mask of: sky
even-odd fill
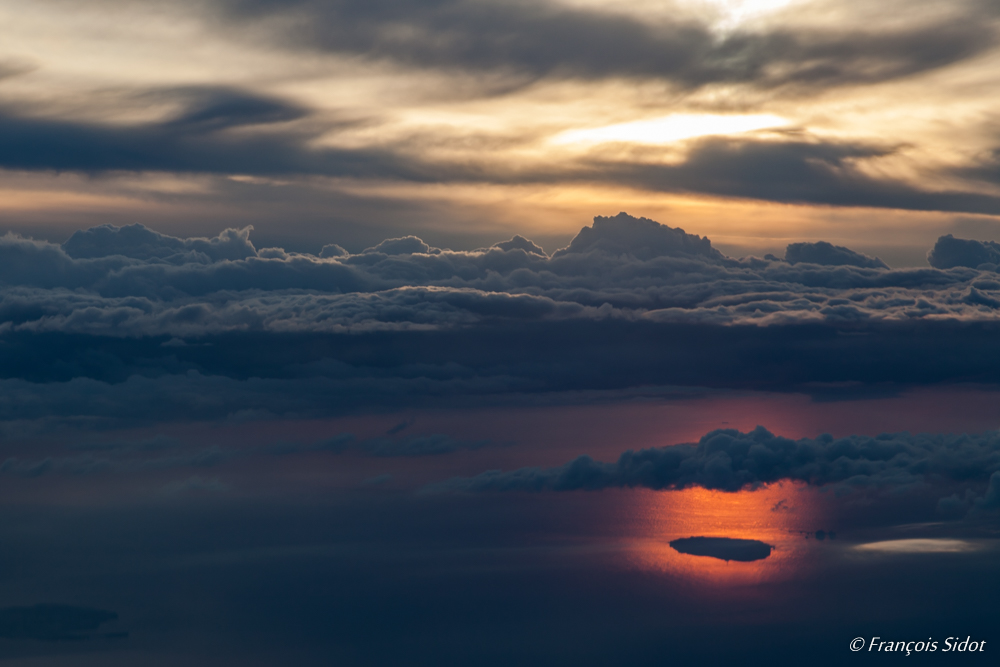
[[[906,661],[993,664],[1000,579],[1000,138],[997,109],[1000,9],[986,0],[883,2],[785,0],[668,2],[373,0],[0,2],[5,37],[0,48],[0,662],[14,666],[221,665],[801,665]]]
[[[356,252],[390,237],[415,234],[437,246],[469,251],[521,233],[551,252],[567,243],[592,216],[629,212],[707,236],[733,256],[780,251],[789,241],[824,240],[882,257],[893,266],[921,266],[927,248],[944,232],[987,240],[995,236],[999,214],[996,7],[986,0],[886,3],[708,0],[696,2],[480,1],[295,2],[191,1],[163,4],[108,0],[81,2],[0,3],[8,34],[0,56],[3,192],[0,227],[62,243],[76,228],[141,222],[168,234],[213,236],[227,227],[253,224],[264,243],[312,253],[331,241]]]

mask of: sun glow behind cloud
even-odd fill
[[[707,4],[717,9],[722,16],[716,25],[720,30],[731,30],[744,23],[782,9],[796,1],[794,0],[707,0]]]
[[[625,3],[610,3],[605,0],[555,0],[556,4],[567,6],[642,17],[647,20],[656,20],[676,17],[679,13],[700,16],[707,14],[716,29],[722,32],[730,31],[757,19],[764,18],[802,0],[678,0],[674,2],[664,2],[664,0],[635,0]]]
[[[736,134],[761,130],[778,128],[789,125],[788,120],[773,114],[752,114],[738,115],[678,113],[655,119],[616,124],[602,127],[564,131],[551,139],[551,143],[558,145],[577,144],[594,144],[612,142],[627,142],[649,144],[663,144],[704,136]]]

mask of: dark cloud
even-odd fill
[[[968,191],[930,191],[899,181],[872,177],[858,166],[863,162],[892,154],[898,148],[846,141],[825,141],[796,138],[777,140],[708,138],[691,143],[686,157],[679,163],[663,164],[659,149],[642,149],[643,162],[604,158],[600,149],[582,160],[515,169],[484,159],[457,161],[428,158],[427,147],[436,145],[441,136],[426,135],[393,144],[354,149],[320,148],[311,144],[322,132],[336,132],[338,120],[326,120],[318,124],[295,124],[311,112],[286,101],[229,88],[181,88],[148,94],[183,106],[182,111],[167,121],[126,125],[102,124],[19,115],[0,107],[0,167],[15,170],[76,171],[90,173],[129,171],[264,176],[325,176],[415,182],[516,183],[615,182],[656,191],[696,193],[784,202],[1000,214],[1000,199],[991,194]],[[428,252],[423,246],[397,239],[381,249],[400,248],[399,252]]]
[[[939,238],[927,256],[929,264],[935,268],[946,269],[957,267],[969,267],[974,268],[984,265],[993,268],[1000,264],[1000,244],[993,241],[979,241],[968,239],[958,239],[949,234]]]
[[[765,89],[786,86],[804,88],[881,82],[937,68],[977,55],[996,43],[990,22],[971,20],[978,10],[974,5],[963,5],[945,21],[880,29],[808,29],[761,32],[740,31],[720,38],[707,24],[676,12],[670,20],[642,20],[604,11],[566,7],[552,3],[397,0],[320,2],[313,0],[275,3],[269,0],[237,0],[219,3],[228,21],[234,18],[254,23],[274,18],[275,29],[284,43],[426,68],[525,74],[531,77],[646,77],[666,80],[686,88],[715,83],[748,83]]]
[[[17,170],[100,171],[153,171],[264,175],[301,173],[424,180],[418,169],[392,151],[376,148],[365,150],[314,149],[307,146],[317,131],[289,126],[289,122],[308,116],[309,111],[286,101],[232,88],[186,88],[148,93],[159,101],[172,101],[184,107],[180,113],[162,122],[117,125],[43,118],[0,108],[0,167]],[[336,129],[336,122],[328,122],[324,130]]]
[[[325,244],[322,248],[318,256],[321,258],[341,257],[350,254],[344,248],[337,244]]]
[[[787,246],[785,260],[791,264],[808,263],[826,266],[855,266],[865,268],[886,269],[890,268],[879,258],[873,258],[841,246],[836,246],[823,241],[814,243],[792,243]],[[952,268],[950,267],[935,267],[939,268]]]
[[[696,193],[784,202],[860,207],[894,208],[908,210],[932,210],[992,214],[1000,214],[1000,199],[993,195],[971,191],[930,191],[896,180],[875,178],[859,170],[859,162],[893,154],[897,148],[860,143],[801,140],[777,140],[709,138],[694,142],[682,163],[661,164],[651,150],[648,162],[627,162],[591,158],[585,169],[576,173],[574,177],[611,180],[661,191]]]
[[[308,110],[283,100],[261,96],[237,89],[217,88],[182,88],[161,92],[160,96],[167,96],[185,101],[185,107],[181,114],[163,124],[167,128],[175,128],[188,132],[213,132],[246,126],[272,124],[295,120],[310,115]]]
[[[618,256],[625,254],[640,260],[647,260],[667,256],[689,256],[705,258],[710,261],[723,260],[723,255],[712,247],[709,239],[685,233],[684,230],[665,227],[647,218],[635,218],[622,213],[612,218],[601,216],[595,217],[593,226],[583,228],[567,247],[556,252],[553,257],[596,252]]]
[[[976,516],[985,512],[989,513],[1000,509],[1000,470],[991,474],[985,491],[981,496],[971,489],[966,489],[962,495],[957,493],[939,500],[937,507],[939,513],[951,518],[966,515]]]
[[[548,256],[540,246],[529,240],[519,235],[516,235],[509,240],[495,244],[491,247],[505,251],[520,249],[528,253],[544,256]]]
[[[440,249],[430,247],[420,239],[414,236],[407,236],[405,237],[385,240],[373,247],[365,249],[362,254],[377,253],[385,255],[440,254]]]
[[[500,400],[498,396],[543,396],[575,391],[618,392],[644,387],[697,387],[805,391],[818,395],[951,382],[1000,383],[1000,358],[994,341],[1000,327],[1000,282],[994,265],[889,270],[876,259],[828,244],[791,244],[786,259],[725,257],[705,238],[622,213],[596,222],[550,258],[526,238],[467,253],[434,248],[415,237],[391,239],[358,254],[314,255],[253,247],[248,230],[229,230],[212,239],[178,239],[138,226],[97,228],[75,234],[62,246],[11,236],[0,238],[0,419],[157,419],[331,414],[371,407]],[[449,443],[391,444],[401,453],[453,448]]]
[[[74,259],[88,259],[119,256],[142,260],[162,260],[170,264],[203,263],[225,260],[242,260],[252,256],[257,256],[257,252],[249,240],[250,227],[240,230],[227,230],[218,237],[210,239],[180,239],[159,233],[137,224],[121,227],[105,225],[75,232],[61,247],[68,256]]]
[[[958,168],[953,170],[954,174],[964,178],[969,178],[982,181],[991,184],[995,184],[1000,181],[1000,148],[994,148],[986,152],[975,164]]]
[[[976,500],[976,507],[980,509],[993,510],[1000,509],[1000,471],[993,473],[990,478],[988,487],[983,497]]]
[[[427,488],[431,491],[566,491],[629,487],[639,487],[660,490],[693,487],[733,491],[786,480],[820,486],[835,484],[845,487],[892,487],[898,489],[929,481],[946,481],[985,485],[989,479],[989,489],[980,504],[991,508],[997,494],[991,475],[1000,479],[1000,433],[991,432],[974,435],[911,434],[903,433],[835,438],[829,435],[795,440],[776,436],[760,426],[748,433],[728,429],[711,431],[697,443],[623,452],[616,463],[599,462],[586,455],[556,468],[525,468],[509,471],[489,471],[470,478],[457,478]]]

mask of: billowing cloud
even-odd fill
[[[887,265],[878,258],[873,258],[840,246],[835,246],[826,242],[818,242],[814,243],[793,243],[788,245],[784,259],[791,264],[804,263],[816,264],[826,266],[855,266],[865,268],[876,268],[889,269]]]
[[[696,443],[623,452],[617,462],[607,464],[583,455],[564,465],[552,468],[524,468],[508,471],[489,471],[470,478],[458,478],[433,486],[428,490],[479,491],[565,491],[636,487],[660,490],[693,487],[734,491],[786,480],[820,486],[833,484],[848,487],[892,487],[897,489],[931,480],[983,485],[989,477],[989,489],[976,505],[983,508],[997,508],[995,479],[1000,479],[1000,432],[990,432],[974,435],[912,434],[902,433],[835,438],[829,435],[795,440],[775,435],[760,426],[748,433],[728,429],[711,431]]]
[[[957,239],[950,234],[940,238],[928,255],[928,262],[936,268],[945,269],[956,267],[977,267],[981,265],[985,265],[990,268],[1000,265],[1000,245],[992,241],[986,241],[982,242],[968,239]]]
[[[8,235],[1,240],[4,330],[11,332],[68,332],[137,337],[164,335],[187,337],[236,331],[333,333],[419,329],[440,331],[486,323],[564,321],[700,324],[819,324],[850,320],[857,322],[994,322],[997,318],[989,300],[1000,287],[991,264],[947,250],[957,243],[990,249],[991,245],[942,237],[929,257],[938,264],[948,251],[947,269],[889,269],[880,260],[831,244],[790,244],[785,258],[728,258],[712,247],[710,240],[653,222],[624,215],[599,219],[551,258],[523,237],[472,253],[435,249],[413,236],[388,240],[356,255],[325,250],[322,257],[270,248],[258,251],[250,240],[250,229],[228,230],[214,239],[176,239],[136,225],[121,228],[105,226],[76,233],[62,246]]]
[[[791,244],[785,258],[730,258],[713,248],[709,239],[622,214],[600,219],[552,257],[523,237],[470,253],[433,248],[414,236],[391,239],[357,254],[325,252],[326,257],[253,247],[249,229],[229,230],[212,239],[178,239],[139,226],[95,228],[77,233],[61,246],[8,235],[0,240],[0,367],[6,388],[0,410],[4,419],[81,415],[122,419],[135,396],[161,396],[145,415],[223,416],[247,410],[261,414],[322,414],[365,406],[586,390],[617,391],[653,386],[720,387],[818,393],[951,382],[996,383],[1000,367],[994,341],[1000,326],[1000,284],[994,264],[953,258],[951,268],[888,269],[879,260],[830,244]],[[930,256],[937,258],[953,239],[944,236]]]

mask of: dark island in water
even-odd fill
[[[688,537],[674,540],[669,543],[672,548],[681,553],[698,556],[704,556],[716,558],[728,561],[738,561],[749,562],[763,559],[768,557],[774,547],[758,540],[728,538],[722,537]]]

